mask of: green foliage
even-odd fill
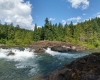
[[[35,24],[33,35],[34,35],[33,38],[34,41],[36,41],[40,40],[41,33],[41,29],[37,27],[37,24]]]
[[[30,44],[35,41],[43,40],[58,41],[68,42],[74,44],[82,45],[87,47],[90,48],[96,47],[100,48],[100,18],[97,18],[93,19],[83,22],[79,23],[76,25],[72,24],[74,23],[72,21],[68,26],[67,22],[65,25],[63,25],[60,23],[52,24],[48,19],[47,17],[45,20],[45,22],[44,26],[40,27],[37,27],[37,24],[35,24],[34,31],[24,29],[20,28],[19,24],[18,26],[17,24],[15,28],[13,25],[13,23],[12,23],[8,25],[7,23],[3,24],[0,24],[0,44],[4,44],[19,45],[26,45]]]
[[[6,40],[4,39],[0,39],[0,44],[6,44]]]
[[[14,46],[12,45],[26,45],[27,43],[27,45],[31,43],[33,39],[33,34],[32,36],[33,31],[28,30],[24,29],[21,29],[18,24],[15,28],[12,23],[10,24],[4,23],[6,24],[0,24],[0,44],[5,44]]]

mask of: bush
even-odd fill
[[[2,44],[6,44],[6,39],[1,39],[0,42]]]
[[[96,47],[100,46],[99,45],[99,43],[95,42],[94,45]]]

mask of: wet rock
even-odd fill
[[[98,53],[94,53],[89,55],[88,55],[81,58],[78,58],[70,63],[71,64],[67,64],[63,67],[52,72],[52,74],[51,72],[49,76],[42,80],[100,80],[100,53],[96,54]]]
[[[76,51],[75,48],[76,47],[64,46],[55,46],[51,47],[52,52],[53,51],[64,52],[72,51]]]
[[[7,56],[14,55],[15,55],[15,53],[11,51],[7,54]]]
[[[53,51],[64,52],[68,51],[69,50],[64,47],[60,46],[55,46],[51,47],[52,52]]]
[[[37,50],[36,48],[34,52],[37,53],[44,53],[46,51],[42,48],[37,48]]]

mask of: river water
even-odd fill
[[[34,53],[34,50],[32,50],[29,48],[11,48],[3,49],[5,48],[0,48],[0,80],[28,80],[32,77],[34,77],[39,74],[43,74],[45,76],[57,68],[59,68],[63,66],[64,64],[69,63],[79,57],[80,57],[90,54],[87,52],[69,52],[63,53],[51,51],[50,47],[49,49],[48,47],[45,51],[45,53],[42,53],[38,54]],[[11,51],[15,53],[15,55],[13,55],[7,56],[7,54]]]

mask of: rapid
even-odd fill
[[[28,48],[21,48],[15,47],[17,48],[0,48],[0,80],[29,80],[31,78],[37,76],[35,75],[43,74],[41,75],[45,76],[51,72],[52,71],[63,66],[64,64],[69,63],[77,58],[90,54],[89,52],[68,52],[62,53],[53,51],[49,48],[45,49],[45,53],[34,53],[34,49]],[[8,55],[11,50],[14,54],[15,55],[9,55],[8,57]]]

